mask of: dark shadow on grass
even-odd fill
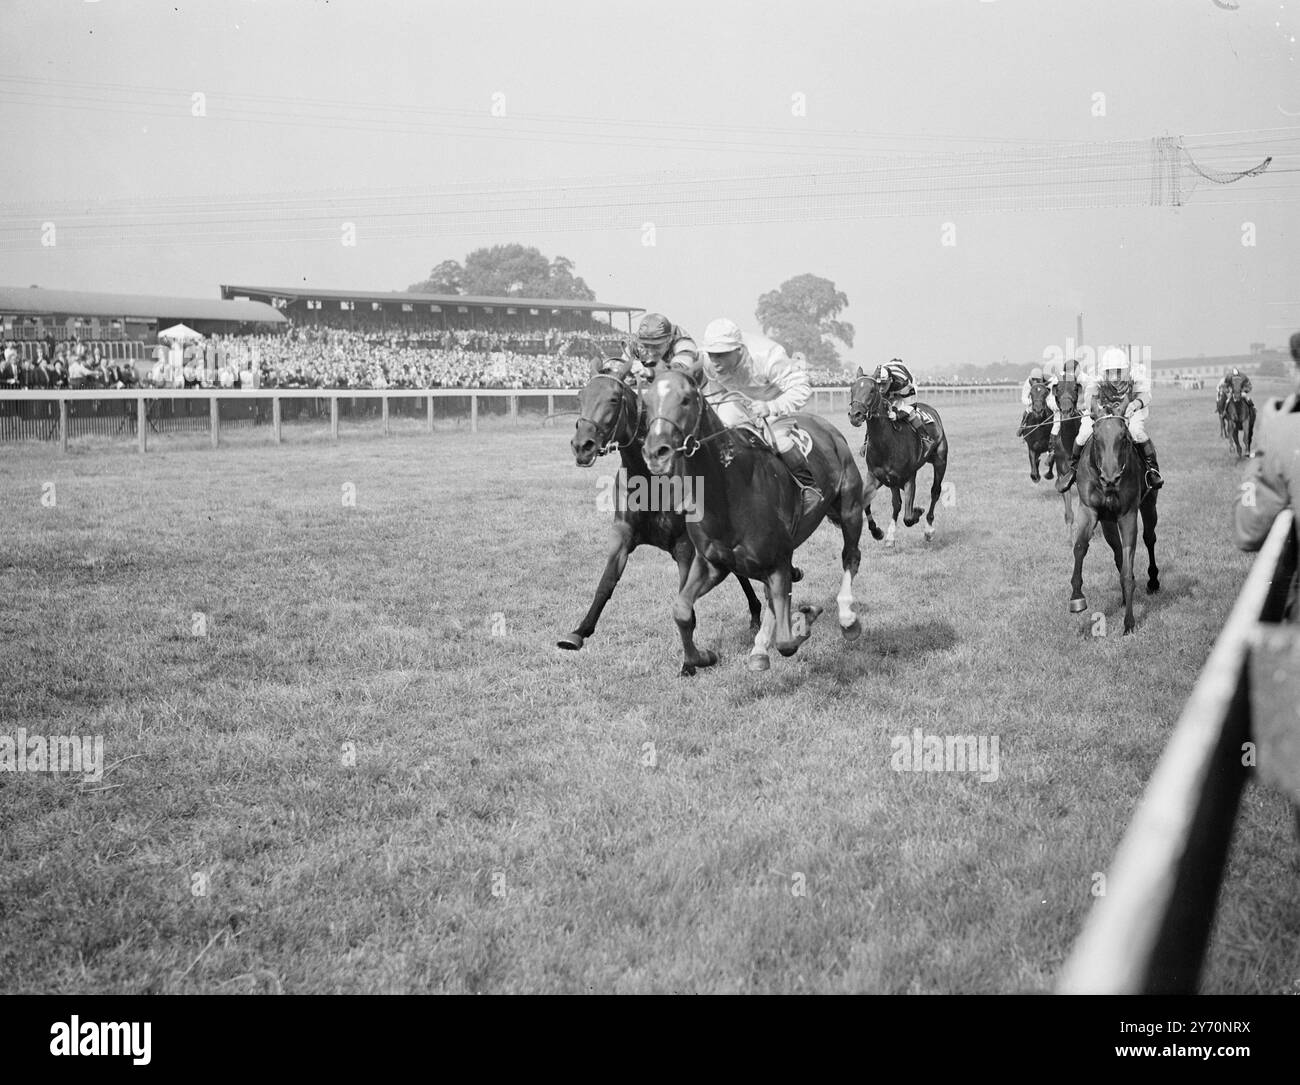
[[[927,620],[908,624],[872,626],[869,616],[864,623],[864,634],[857,642],[845,642],[835,651],[821,654],[809,662],[808,669],[812,674],[829,675],[842,684],[881,672],[881,662],[890,663],[895,660],[914,661],[930,653],[949,649],[957,644],[958,638],[954,626],[946,620]]]
[[[1168,574],[1162,569],[1160,590],[1152,595],[1146,591],[1147,573],[1144,556],[1135,562],[1135,597],[1134,604],[1135,632],[1140,632],[1143,623],[1151,621],[1168,607],[1191,598],[1201,582],[1194,576],[1183,573]],[[1077,633],[1083,639],[1093,639],[1091,628],[1091,615],[1099,612],[1105,615],[1108,622],[1118,623],[1122,629],[1124,610],[1119,574],[1112,562],[1108,561],[1104,572],[1091,580],[1088,575],[1088,567],[1085,563],[1084,592],[1089,605],[1086,611],[1074,617],[1081,619]],[[1069,595],[1068,587],[1057,597],[1063,611]],[[1157,563],[1162,559],[1157,548]]]

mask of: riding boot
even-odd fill
[[[802,515],[807,515],[814,511],[824,498],[805,457],[797,447],[778,453],[782,461],[790,471],[796,482],[800,486],[802,498]]]
[[[1074,482],[1078,463],[1081,454],[1082,446],[1077,443],[1072,447],[1069,463],[1065,470],[1061,471],[1056,482],[1056,488],[1058,492],[1065,493]]]
[[[909,423],[920,439],[921,443],[921,458],[923,463],[934,449],[936,443],[925,422],[917,412],[914,410],[906,416]]]
[[[1138,448],[1146,463],[1146,480],[1151,489],[1156,490],[1160,489],[1164,483],[1160,471],[1153,442],[1149,439],[1138,446]]]

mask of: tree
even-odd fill
[[[790,353],[802,350],[810,366],[836,368],[842,363],[835,341],[852,348],[854,333],[853,325],[836,319],[848,305],[848,297],[829,280],[807,273],[785,281],[777,290],[765,293],[758,300],[756,315],[764,334],[782,343]]]
[[[467,294],[498,297],[521,297],[572,300],[595,300],[595,295],[582,278],[573,275],[574,263],[566,257],[556,256],[551,262],[536,248],[513,243],[478,249],[468,255],[463,266],[455,260],[445,260],[433,269],[429,278],[408,288],[412,292]]]

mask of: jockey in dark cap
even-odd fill
[[[699,348],[689,334],[660,313],[649,313],[641,319],[634,342],[625,344],[622,360],[612,359],[606,362],[604,371],[618,370],[624,373],[631,372],[638,376],[651,376],[656,369],[668,366],[677,366],[690,370],[698,366],[700,358]]]

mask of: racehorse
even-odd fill
[[[1093,433],[1080,457],[1075,480],[1079,493],[1079,511],[1074,530],[1074,570],[1071,582],[1070,614],[1088,609],[1082,586],[1082,567],[1095,526],[1100,522],[1105,539],[1112,549],[1120,577],[1125,610],[1124,635],[1131,635],[1134,629],[1133,604],[1135,585],[1133,566],[1139,510],[1142,518],[1143,538],[1148,554],[1148,595],[1160,591],[1159,572],[1155,556],[1158,490],[1146,487],[1146,468],[1121,415],[1106,415],[1095,422]]]
[[[1054,459],[1051,437],[1052,411],[1047,405],[1048,385],[1040,381],[1031,381],[1030,386],[1031,407],[1022,432],[1028,451],[1030,466],[1030,478],[1035,484],[1040,481],[1039,462],[1042,455],[1049,455],[1045,478],[1052,480]]]
[[[630,493],[636,479],[644,480],[642,492],[649,492],[650,475],[642,455],[640,440],[644,435],[645,417],[641,395],[618,376],[599,372],[600,362],[593,363],[593,375],[579,395],[579,416],[571,444],[577,466],[591,467],[599,455],[618,450]],[[556,641],[559,648],[578,651],[594,632],[602,611],[621,578],[629,554],[640,545],[650,545],[671,553],[678,566],[679,586],[684,583],[694,555],[694,547],[688,535],[684,513],[667,509],[631,508],[631,501],[616,509],[609,552],[592,604],[577,628]],[[749,608],[751,632],[757,632],[761,624],[761,606],[749,581],[738,575]]]
[[[1229,391],[1229,395],[1225,404],[1221,423],[1224,435],[1233,446],[1238,457],[1243,456],[1242,430],[1245,430],[1244,445],[1244,454],[1250,458],[1255,420],[1255,410],[1253,405],[1244,399],[1239,382],[1234,380]]]
[[[851,383],[849,421],[855,428],[867,424],[862,453],[868,469],[864,502],[869,530],[874,538],[882,537],[871,514],[871,503],[880,485],[889,488],[892,495],[892,519],[884,537],[886,547],[894,547],[897,522],[906,492],[905,527],[914,526],[922,516],[915,506],[916,474],[926,461],[933,465],[931,497],[923,533],[926,542],[934,537],[934,512],[942,491],[942,483],[947,466],[948,442],[939,413],[926,404],[916,403],[913,407],[932,423],[938,434],[938,440],[926,458],[922,459],[920,438],[909,425],[888,419],[886,401],[878,382],[859,367],[857,378]]]
[[[1057,383],[1054,393],[1061,418],[1060,433],[1053,436],[1052,447],[1058,475],[1063,478],[1067,475],[1070,458],[1082,420],[1078,408],[1080,385],[1074,374],[1067,373]],[[1067,538],[1072,538],[1074,519],[1072,489],[1066,489],[1062,493]]]
[[[843,434],[817,415],[800,413],[782,417],[773,425],[798,427],[791,435],[802,447],[824,498],[809,514],[803,515],[801,489],[786,467],[761,438],[743,428],[726,429],[704,396],[702,366],[688,372],[677,368],[659,372],[643,395],[649,422],[643,444],[646,465],[653,474],[677,476],[694,496],[696,517],[688,518],[686,528],[695,547],[695,559],[674,603],[673,612],[685,652],[680,674],[688,676],[717,662],[717,654],[694,645],[695,602],[730,573],[764,582],[768,606],[748,660],[751,671],[770,667],[769,649],[772,642],[783,656],[793,656],[807,638],[822,608],[802,606],[791,616],[792,554],[826,516],[840,527],[843,537],[841,586],[837,599],[841,632],[847,641],[861,636],[861,623],[854,609],[852,583],[860,564],[859,544],[863,520],[862,479]]]

